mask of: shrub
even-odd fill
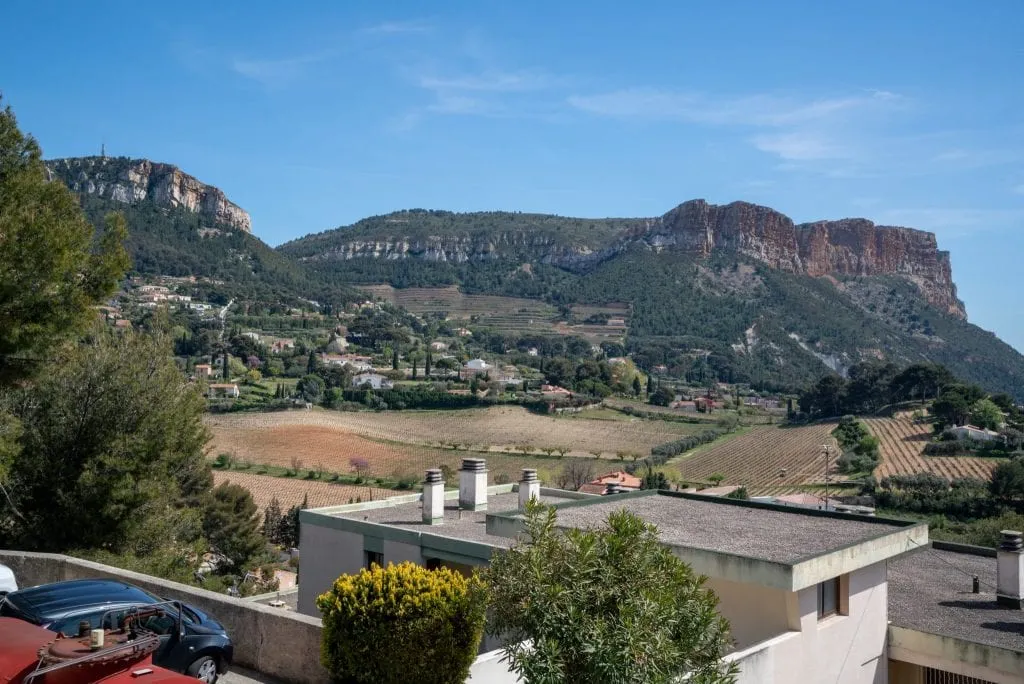
[[[407,562],[382,568],[376,565],[355,575],[343,575],[336,580],[331,590],[319,596],[316,602],[323,619],[321,662],[335,680],[355,684],[395,684],[414,681],[424,684],[446,684],[465,681],[475,658],[484,627],[486,601],[483,583],[475,576],[467,578],[445,567],[434,571]]]

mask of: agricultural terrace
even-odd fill
[[[540,300],[492,295],[463,294],[456,286],[429,288],[406,288],[398,289],[386,284],[360,285],[360,288],[374,297],[402,307],[415,314],[445,314],[448,319],[468,322],[502,331],[520,333],[529,332],[546,334],[579,335],[595,341],[621,338],[628,325],[628,307],[623,304],[611,304],[603,306],[573,307],[573,316],[582,320],[592,315],[605,315],[613,319],[623,319],[624,324],[615,326],[582,324],[576,325],[555,322],[558,312],[554,307]]]
[[[900,413],[891,418],[868,418],[863,420],[869,430],[880,442],[881,463],[875,471],[875,476],[880,479],[889,476],[928,472],[951,479],[970,477],[987,480],[1002,459],[960,456],[924,456],[923,449],[932,437],[932,424],[925,420],[914,419],[911,413]]]
[[[825,462],[821,445],[828,444],[833,446],[832,478],[836,478],[834,458],[838,456],[836,441],[830,434],[837,423],[819,423],[796,427],[756,426],[728,440],[714,442],[705,447],[700,447],[689,455],[679,457],[668,464],[667,470],[675,470],[687,482],[707,482],[715,474],[724,476],[723,484],[745,485],[751,495],[766,494],[779,494],[802,491],[819,486],[824,482]]]
[[[283,511],[295,505],[300,505],[305,498],[310,508],[347,504],[357,499],[364,501],[380,499],[402,493],[376,487],[336,484],[320,481],[277,477],[246,472],[213,470],[214,483],[218,485],[227,481],[243,486],[250,491],[257,506],[261,511],[276,497]],[[259,467],[253,466],[254,471]]]

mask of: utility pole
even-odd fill
[[[828,511],[829,491],[829,480],[830,460],[830,456],[832,448],[831,445],[825,444],[821,446],[824,452],[825,460],[825,510]]]

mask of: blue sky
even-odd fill
[[[25,129],[36,135],[50,157],[108,153],[170,162],[219,187],[253,215],[254,232],[272,244],[397,209],[417,207],[459,210],[511,209],[593,217],[659,215],[684,200],[702,196],[716,203],[742,199],[772,206],[800,221],[856,216],[935,231],[941,248],[952,251],[954,275],[972,320],[1024,350],[1024,313],[1019,275],[1024,247],[1024,4],[1018,0],[844,3],[800,2],[657,3],[583,2],[314,3],[64,3],[9,0],[4,9],[4,40],[0,42],[0,88]]]

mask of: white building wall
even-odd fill
[[[316,597],[329,589],[340,575],[356,573],[364,566],[364,553],[363,536],[355,533],[303,523],[300,540],[300,574],[298,604],[298,612],[315,617],[320,616],[315,604]]]
[[[736,643],[735,649],[739,651],[788,631],[796,625],[790,625],[788,602],[795,602],[796,597],[792,593],[777,589],[713,578],[709,578],[706,586],[714,591],[719,598],[718,610],[729,621],[732,637]]]

